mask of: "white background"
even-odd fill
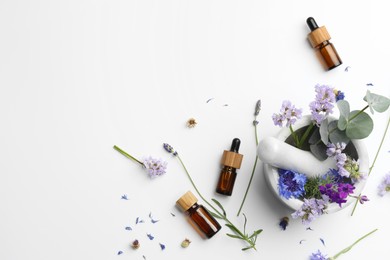
[[[380,230],[356,246],[341,259],[385,259],[388,255],[387,241],[390,230],[390,195],[382,198],[377,195],[377,187],[389,168],[390,144],[387,138],[364,191],[371,201],[358,208],[354,216],[350,216],[352,207],[320,218],[310,226],[315,231],[309,231],[297,220],[291,220],[285,232],[278,227],[279,218],[292,213],[275,199],[265,184],[259,164],[243,211],[248,218],[247,230],[264,229],[257,242],[257,251],[240,251],[245,244],[226,236],[226,226],[211,240],[203,240],[186,221],[185,215],[175,207],[175,201],[192,187],[178,161],[163,150],[162,143],[167,142],[177,149],[205,198],[218,198],[225,207],[231,220],[242,228],[243,218],[236,215],[247,185],[255,158],[256,149],[252,122],[255,103],[260,98],[263,105],[259,117],[259,138],[274,135],[279,129],[273,125],[271,114],[278,111],[283,100],[288,99],[309,114],[308,103],[313,100],[315,83],[327,84],[344,91],[353,109],[360,109],[365,105],[362,98],[368,88],[376,93],[389,96],[390,22],[386,1],[230,1],[178,1],[90,0],[51,1],[1,0],[0,6],[0,260],[40,259],[144,259],[190,259],[209,258],[224,259],[306,259],[318,249],[331,256],[375,228]],[[325,72],[307,41],[308,30],[304,20],[312,15],[320,26],[325,24],[344,63],[333,71]],[[234,136],[242,140],[240,151],[244,156],[232,197],[219,196],[214,192],[220,169],[219,161],[224,149],[228,149]],[[139,159],[148,155],[168,160],[168,174],[156,179],[150,180],[140,166],[122,156],[111,148],[115,143]],[[371,136],[365,140],[372,162],[390,113],[374,114],[375,127]],[[186,128],[186,120],[195,117],[199,124],[193,129]],[[128,246],[135,238],[141,242],[141,249],[133,250]],[[181,249],[180,242],[187,237],[193,242],[187,249]],[[150,212],[159,222],[152,224],[148,216]],[[166,249],[162,252],[158,243],[166,244]],[[135,224],[137,216],[146,223]],[[148,241],[147,232],[156,238]],[[121,200],[125,193],[130,200]],[[124,230],[129,225],[133,230]]]

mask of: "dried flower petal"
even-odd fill
[[[194,128],[197,124],[197,123],[196,119],[192,118],[190,118],[187,122],[186,124],[188,128]]]
[[[154,235],[153,237],[152,235],[148,233],[147,235],[150,240],[153,240],[154,239]]]
[[[123,254],[123,251],[119,251],[118,250],[117,255],[119,255]]]
[[[321,237],[320,239],[321,243],[325,246],[325,242]]]
[[[286,216],[284,217],[280,220],[279,226],[284,230],[286,230],[286,226],[287,227],[289,222],[289,218]]]
[[[161,248],[161,250],[165,250],[165,247],[167,247],[163,244],[159,243],[159,244]]]
[[[121,196],[121,199],[126,200],[128,200],[128,198],[126,194],[125,194]]]
[[[129,226],[125,227],[125,230],[131,231],[133,229]]]
[[[135,224],[144,223],[144,220],[143,220],[138,217],[137,216]]]
[[[152,214],[150,211],[149,217],[151,221],[153,224],[158,222],[160,220],[157,220],[153,219]]]
[[[186,248],[190,245],[191,241],[187,238],[183,240],[181,244],[181,247]]]

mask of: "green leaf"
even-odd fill
[[[260,229],[253,232],[253,234],[248,238],[250,239],[260,234],[260,233],[264,230]]]
[[[238,239],[243,239],[239,236],[227,233],[226,234],[227,236]]]
[[[238,234],[242,233],[234,226],[230,224],[225,224],[225,226],[226,226],[231,229],[231,230],[237,234]]]
[[[328,120],[330,119],[326,118],[321,124],[319,130],[319,131],[321,138],[322,141],[326,146],[329,142],[329,137],[328,126],[329,122]]]
[[[351,119],[348,124],[346,128],[346,135],[351,139],[362,139],[367,137],[372,132],[373,128],[373,121],[367,113],[357,110],[350,112],[349,118]]]
[[[323,161],[327,159],[328,157],[326,153],[327,147],[326,145],[321,142],[320,142],[317,144],[310,145],[310,150],[311,152],[318,160]]]
[[[366,96],[363,98],[368,104],[370,108],[371,113],[373,114],[374,112],[374,110],[380,113],[385,112],[388,108],[390,105],[390,99],[384,96],[372,93],[368,90],[367,91]]]
[[[242,251],[245,251],[253,248],[253,246],[248,246],[250,247],[242,248]]]
[[[246,215],[243,213],[244,219],[244,235],[246,231],[247,219]]]
[[[214,217],[219,219],[223,219],[220,215],[216,214],[213,212],[209,211],[210,214]]]
[[[212,200],[217,206],[219,206],[222,211],[223,211],[223,214],[226,218],[226,212],[223,207],[221,203],[215,199],[213,197]]]
[[[341,143],[343,142],[347,144],[349,143],[350,139],[346,134],[346,133],[345,129],[344,131],[340,130],[337,126],[338,125],[338,121],[337,120],[330,122],[328,126],[329,136],[329,138],[330,142],[335,144],[337,143]]]
[[[339,130],[344,131],[346,128],[348,124],[348,119],[345,117],[341,115],[340,115],[337,125],[337,126]]]

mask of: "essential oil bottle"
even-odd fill
[[[241,166],[243,155],[238,153],[241,141],[237,138],[234,138],[231,147],[230,151],[224,150],[222,158],[221,163],[223,167],[220,173],[219,180],[217,185],[216,192],[220,194],[231,196],[235,182],[237,174],[236,169],[239,169]]]
[[[197,199],[191,191],[187,191],[183,196],[178,199],[176,203],[182,210],[186,212],[191,220],[200,231],[208,238],[213,237],[221,228],[220,224],[216,221],[214,217],[210,214],[204,206],[197,203]]]
[[[317,49],[321,56],[325,67],[328,71],[342,64],[342,62],[333,44],[329,42],[331,38],[325,26],[319,27],[313,17],[308,17],[306,22],[312,32],[308,34],[308,38],[313,48]]]

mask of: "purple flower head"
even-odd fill
[[[346,145],[343,141],[342,143],[335,143],[337,144],[329,143],[327,146],[327,150],[326,152],[327,156],[332,157],[342,153],[343,150],[345,149]]]
[[[384,196],[386,193],[390,191],[390,172],[388,173],[387,173],[380,184],[378,188],[379,190],[379,194],[380,196]]]
[[[286,127],[288,127],[292,125],[296,122],[296,120],[301,118],[302,116],[302,109],[295,108],[295,106],[291,104],[291,102],[287,100],[283,101],[281,109],[279,114],[274,113],[272,116],[275,125],[282,127],[283,127],[283,123],[286,122]]]
[[[319,126],[322,122],[329,114],[333,113],[334,104],[336,100],[336,96],[332,88],[328,86],[324,85],[319,85],[319,84],[315,86],[316,95],[315,100],[310,103],[309,105],[311,112],[312,116],[312,120]]]
[[[337,203],[341,208],[341,204],[347,202],[347,199],[350,194],[352,194],[355,188],[354,186],[348,183],[336,183],[332,184],[328,184],[319,186],[319,191],[320,189],[321,194],[325,195],[329,198],[331,202]]]
[[[175,156],[179,155],[178,154],[177,151],[174,150],[172,146],[166,143],[163,143],[163,146],[165,150],[169,153],[171,153]]]
[[[319,249],[316,253],[312,253],[311,257],[310,255],[310,260],[326,260],[328,259],[326,255],[322,254],[320,250]]]
[[[143,163],[144,166],[148,173],[151,178],[155,178],[155,177],[163,175],[166,171],[167,166],[167,162],[164,161],[160,159],[156,159],[149,156],[149,157],[144,158]]]
[[[303,224],[308,225],[315,219],[322,215],[325,211],[329,202],[329,198],[325,196],[324,195],[322,199],[318,199],[312,198],[308,199],[304,198],[304,201],[300,209],[291,214],[294,219],[298,218],[301,218]]]
[[[359,201],[362,205],[363,204],[368,201],[369,201],[368,197],[365,195],[361,196],[360,195]]]
[[[285,198],[290,199],[291,197],[296,198],[300,197],[301,196],[305,194],[304,186],[306,183],[307,179],[306,175],[295,172],[294,171],[279,169],[279,179],[278,183],[279,187],[279,194]]]

